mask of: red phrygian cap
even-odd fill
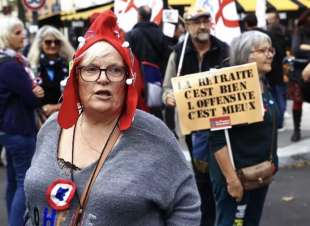
[[[127,85],[127,91],[126,102],[119,122],[120,130],[123,131],[130,127],[135,113],[137,102],[137,92],[135,86],[134,80],[136,76],[135,71],[137,64],[135,61],[127,42],[125,42],[124,34],[117,25],[117,19],[114,13],[109,10],[100,14],[92,24],[82,39],[79,40],[81,46],[76,52],[73,58],[73,63],[65,89],[64,88],[63,100],[58,117],[58,122],[61,128],[69,128],[75,124],[78,118],[79,112],[78,107],[79,99],[78,95],[77,78],[76,68],[81,61],[83,53],[91,46],[97,42],[101,41],[105,41],[109,43],[119,52],[128,68],[129,78],[133,79],[133,83],[131,85]]]

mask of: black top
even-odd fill
[[[42,83],[41,85],[45,92],[45,96],[41,99],[42,105],[49,104],[57,104],[59,101],[60,96],[61,98],[61,87],[60,82],[65,79],[68,75],[68,63],[64,58],[60,57],[59,57],[55,59],[49,59],[46,55],[42,54],[40,56],[40,62],[38,70],[38,74],[42,79]]]
[[[295,58],[304,60],[304,62],[295,61],[294,64],[294,68],[293,79],[300,81],[301,79],[301,72],[310,61],[310,51],[302,50],[300,47],[301,44],[306,44],[310,45],[310,28],[302,26],[301,26],[294,35],[292,39],[292,50],[295,57]]]
[[[133,29],[126,34],[126,40],[130,43],[130,47],[137,58],[140,62],[145,61],[155,64],[159,66],[163,75],[164,75],[165,70],[169,55],[170,51],[168,47],[168,44],[161,29],[154,23],[150,22],[138,22],[133,28]]]
[[[238,169],[244,167],[253,165],[269,159],[272,152],[273,156],[273,159],[277,166],[277,157],[276,153],[277,147],[277,130],[276,123],[278,111],[275,103],[269,91],[266,90],[263,95],[263,99],[264,107],[265,111],[263,121],[257,123],[233,126],[232,128],[228,130],[230,139],[233,156],[236,168]],[[211,153],[214,153],[219,150],[226,145],[226,141],[224,133],[224,129],[219,131],[210,131],[209,143]]]
[[[286,47],[287,41],[285,35],[285,29],[280,25],[276,26],[272,26],[269,31],[269,34],[272,42],[272,46],[275,48],[276,52],[273,58],[272,65],[272,69],[269,73],[265,74],[269,81],[271,86],[279,85],[284,84],[284,80],[283,67],[283,59],[285,58],[286,54]]]
[[[228,45],[210,34],[210,40],[211,46],[209,50],[204,54],[203,59],[201,66],[199,65],[198,58],[198,54],[192,43],[191,39],[188,39],[188,42],[185,51],[184,59],[181,72],[181,75],[196,73],[210,70],[212,68],[219,68],[223,67],[224,62],[229,55],[229,49]],[[176,55],[176,65],[178,65],[181,54],[183,42],[177,45],[175,49]]]

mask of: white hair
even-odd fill
[[[97,58],[101,58],[103,57],[113,49],[117,51],[111,44],[105,41],[99,41],[90,47],[81,55],[82,59],[81,65],[87,65],[94,61]]]
[[[16,26],[20,26],[24,27],[24,26],[21,20],[20,21],[17,17],[9,16],[3,16],[1,17],[0,18],[0,49],[10,48],[9,47],[9,38],[13,31]]]
[[[38,67],[39,61],[39,57],[42,50],[42,44],[45,38],[45,37],[50,35],[57,39],[61,41],[60,56],[64,57],[67,61],[68,60],[72,59],[74,52],[74,50],[72,46],[62,33],[56,28],[52,26],[48,25],[44,25],[46,26],[41,27],[37,33],[34,39],[28,54],[28,59],[32,68],[34,68]]]
[[[259,47],[262,43],[267,43],[265,42],[272,44],[270,37],[266,34],[262,32],[258,31],[248,31],[243,33],[239,36],[233,39],[230,45],[230,64],[233,65],[238,65],[247,63],[252,50]]]

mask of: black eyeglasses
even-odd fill
[[[54,40],[44,40],[44,42],[47,46],[51,46],[53,44],[56,46],[60,46],[61,44],[61,40],[56,39]]]
[[[99,67],[94,65],[90,65],[88,66],[84,66],[78,67],[79,72],[80,70],[80,75],[83,80],[87,82],[94,82],[98,81],[101,75],[101,72],[104,71],[107,78],[110,82],[118,82],[123,81],[127,72],[125,67],[116,65],[110,65],[103,69],[102,69]]]

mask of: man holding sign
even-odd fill
[[[176,104],[174,95],[172,89],[171,79],[177,75],[177,69],[179,64],[181,64],[181,68],[180,75],[190,74],[200,72],[207,71],[213,68],[220,68],[224,60],[228,55],[228,45],[210,34],[210,31],[212,27],[210,10],[206,8],[196,7],[192,7],[187,10],[184,15],[185,25],[190,37],[187,43],[185,38],[185,41],[177,45],[175,49],[170,55],[165,75],[165,78],[163,86],[163,102],[169,107],[175,107]],[[215,216],[213,194],[211,184],[208,173],[206,159],[208,148],[207,142],[208,136],[206,131],[202,131],[194,133],[193,138],[193,150],[191,147],[191,136],[187,136],[186,138],[189,149],[192,153],[195,173],[198,187],[202,201],[202,218],[201,225],[205,226],[205,225],[209,226],[213,225]],[[183,57],[182,50],[183,45],[187,46],[184,53],[184,61],[180,60]]]

